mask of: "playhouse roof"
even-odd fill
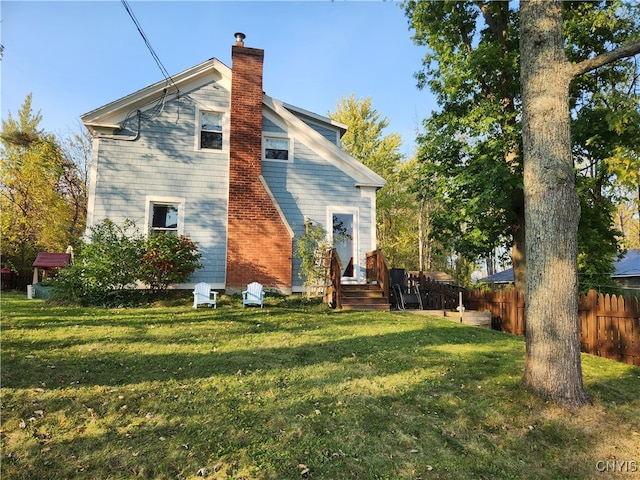
[[[58,268],[67,266],[71,261],[71,254],[67,253],[48,253],[42,252],[37,255],[32,267],[45,268]]]

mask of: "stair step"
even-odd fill
[[[390,307],[388,303],[380,304],[369,304],[347,303],[342,303],[342,310],[346,310],[369,311],[390,311]]]
[[[390,307],[388,299],[384,297],[381,288],[375,284],[347,284],[341,286],[341,308],[344,310],[374,310],[389,311]]]

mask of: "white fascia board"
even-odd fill
[[[127,114],[136,109],[152,108],[155,100],[165,94],[174,96],[178,93],[175,88],[189,91],[212,81],[217,81],[225,88],[230,91],[231,87],[231,69],[215,58],[212,59],[172,76],[172,83],[165,80],[158,82],[82,115],[81,119],[87,128],[92,131],[100,129],[111,129],[119,127],[118,123],[124,120]]]
[[[291,129],[295,131],[295,137],[312,148],[319,153],[323,154],[324,158],[329,162],[355,179],[355,186],[370,187],[380,188],[385,185],[386,180],[361,163],[307,125],[287,109],[282,102],[272,98],[265,94],[263,97],[263,105],[271,110],[286,122]]]
[[[315,113],[293,105],[289,104],[285,102],[280,102],[283,106],[289,110],[295,111],[304,116],[306,116],[313,120],[323,123],[331,125],[342,131],[340,137],[348,130],[348,126],[345,124],[336,121],[324,116]]]

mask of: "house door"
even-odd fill
[[[336,250],[341,268],[341,279],[347,283],[352,282],[357,280],[359,267],[357,263],[357,256],[356,215],[353,213],[347,213],[333,212],[332,217],[333,228],[332,237],[333,246]]]

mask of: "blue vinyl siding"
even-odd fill
[[[326,219],[328,206],[357,207],[359,216],[359,264],[363,267],[366,253],[376,247],[371,245],[371,200],[363,196],[361,190],[354,186],[354,179],[329,163],[300,142],[295,142],[295,157],[292,163],[263,162],[263,175],[295,234],[294,249],[298,237],[304,234],[304,217],[308,217],[316,224],[320,224],[327,231]],[[300,266],[300,259],[294,258],[293,286],[301,286],[303,282],[298,277]],[[375,218],[373,224],[375,229]]]
[[[263,132],[278,133],[286,133],[285,131],[273,122],[267,118],[263,116],[262,123],[262,128]]]
[[[190,280],[194,282],[206,281],[210,283],[223,285],[225,279],[228,176],[228,154],[224,152],[196,150],[196,105],[207,105],[223,111],[228,110],[229,104],[228,92],[218,89],[200,89],[183,95],[179,101],[173,100],[167,102],[161,112],[153,117],[144,113],[140,127],[140,138],[134,142],[106,139],[100,139],[97,164],[97,173],[93,221],[97,223],[106,217],[120,224],[127,218],[133,220],[142,232],[149,228],[145,223],[146,196],[184,197],[184,233],[197,242],[203,254],[202,260],[203,268],[195,272]]]
[[[216,288],[223,288],[225,280],[229,151],[201,150],[196,148],[198,108],[229,112],[229,92],[220,86],[212,89],[210,84],[181,94],[180,100],[170,99],[153,115],[145,113],[141,119],[139,140],[131,141],[100,138],[95,162],[96,178],[91,219],[95,224],[107,217],[118,224],[129,218],[143,231],[149,227],[145,223],[147,196],[184,198],[184,222],[182,231],[198,244],[203,254],[203,267],[192,275],[190,283],[209,282]],[[304,218],[308,217],[328,231],[330,227],[326,225],[328,206],[342,206],[359,209],[359,264],[364,265],[364,254],[376,247],[371,242],[375,221],[372,217],[371,198],[363,193],[351,177],[269,119],[263,116],[263,132],[290,134],[294,158],[288,162],[262,162],[262,174],[294,233],[294,249],[298,237],[304,233]],[[338,130],[312,122],[304,122],[334,144],[338,142]],[[293,258],[293,288],[300,290],[303,282],[298,277],[300,260]],[[128,134],[135,133],[137,121],[134,116],[127,122]],[[230,135],[226,127],[222,135]]]
[[[338,145],[339,135],[339,130],[321,126],[315,123],[308,121],[301,117],[305,124],[319,133],[333,144]]]

